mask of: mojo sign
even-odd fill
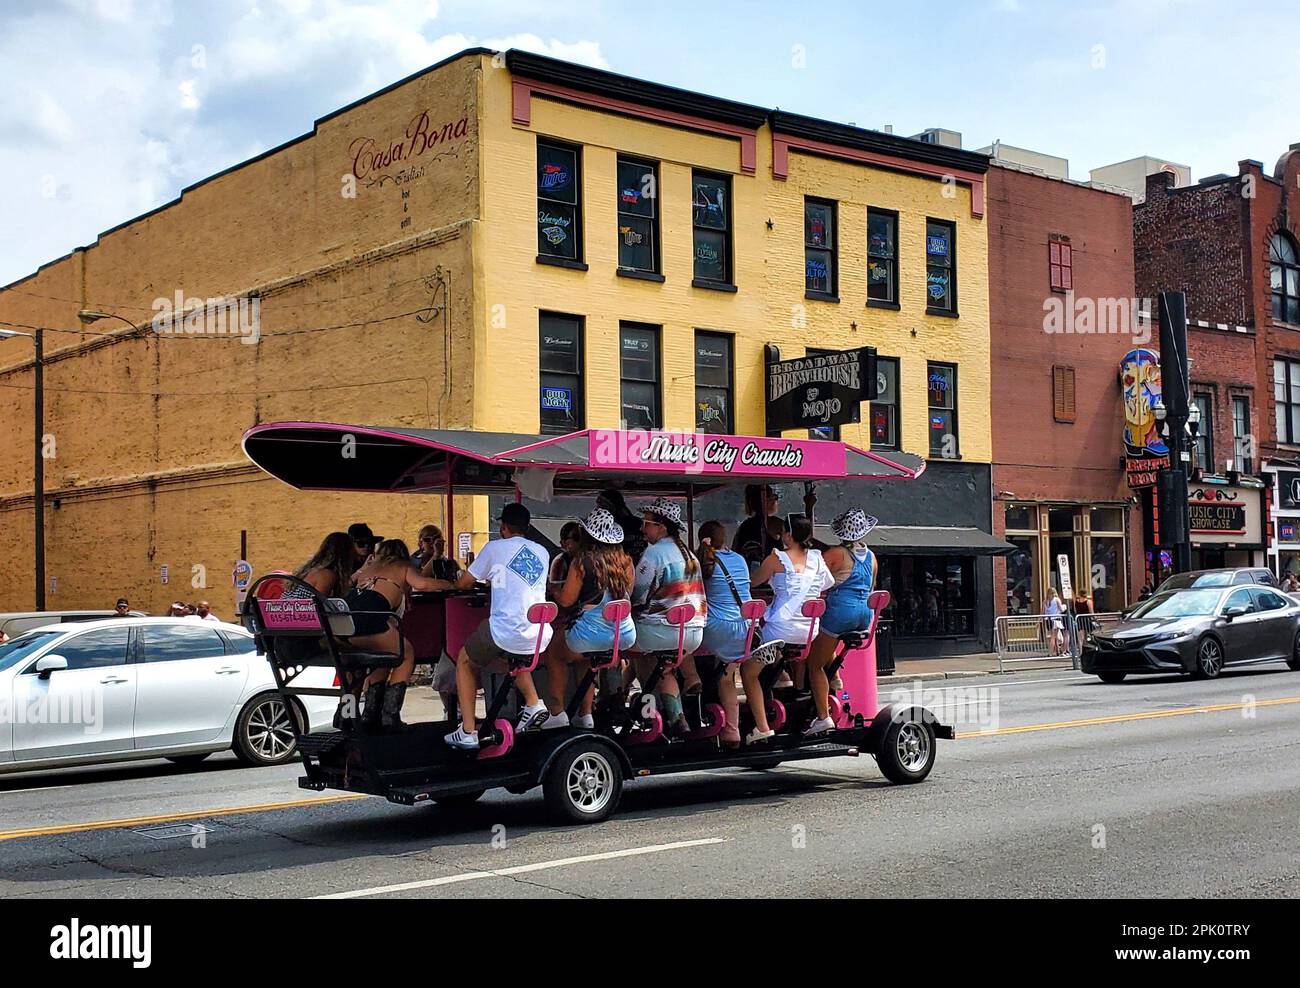
[[[803,358],[781,361],[777,347],[769,346],[766,367],[766,430],[770,436],[786,430],[826,427],[859,421],[860,403],[876,397],[876,350],[871,347],[809,355]]]

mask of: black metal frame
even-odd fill
[[[325,599],[310,583],[288,574],[268,574],[255,581],[248,591],[242,617],[244,625],[254,636],[258,653],[266,655],[279,693],[288,710],[294,710],[291,696],[342,696],[354,689],[377,668],[394,667],[400,664],[406,641],[401,624],[401,617],[392,611],[347,611],[348,615],[382,615],[396,622],[399,644],[399,653],[352,652],[340,647],[340,640],[334,633],[330,623],[331,612],[325,607]],[[313,604],[322,629],[319,635],[314,632],[269,631],[263,623],[256,592],[262,585],[273,581],[282,581],[288,587],[296,586],[310,591],[309,599]],[[326,646],[318,655],[327,658],[328,662],[310,661],[315,655],[302,659],[289,659],[276,654],[275,639],[280,638],[307,638],[322,638]],[[299,687],[290,685],[308,666],[333,666],[341,685],[336,688]],[[302,754],[304,734],[295,716],[289,716],[296,743]],[[368,663],[358,660],[381,657],[397,661]]]

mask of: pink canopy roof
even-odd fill
[[[330,423],[282,422],[255,426],[244,435],[243,448],[249,459],[270,474],[299,489],[410,492],[442,492],[451,484],[459,491],[490,493],[511,490],[538,470],[552,472],[539,479],[550,484],[556,493],[590,493],[615,484],[634,485],[638,491],[670,493],[700,492],[729,482],[770,483],[839,479],[912,480],[925,470],[925,461],[912,454],[869,451],[835,441],[661,432],[588,430],[557,436],[359,426]]]

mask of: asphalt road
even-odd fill
[[[1295,896],[1300,894],[1300,857],[1293,842],[1300,803],[1300,673],[1271,666],[1227,673],[1215,683],[1138,677],[1116,687],[1063,671],[918,684],[924,699],[957,725],[962,737],[941,744],[934,774],[921,786],[888,785],[869,756],[798,763],[767,771],[726,770],[630,782],[614,819],[592,827],[556,827],[547,823],[539,790],[521,797],[495,792],[465,810],[396,807],[378,799],[312,795],[296,788],[297,768],[243,770],[226,754],[190,770],[162,763],[0,778],[0,897],[536,896],[557,897],[654,896]]]

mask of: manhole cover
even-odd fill
[[[200,833],[206,834],[213,832],[201,824],[178,824],[135,830],[133,833],[155,840],[162,840],[184,838],[191,838]]]

